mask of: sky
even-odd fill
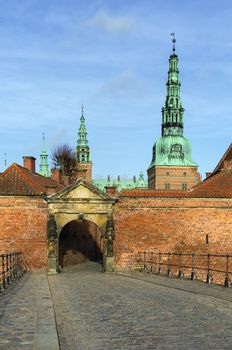
[[[5,152],[8,166],[14,162],[22,165],[22,156],[36,156],[38,168],[42,142],[42,134],[45,133],[47,151],[49,155],[55,146],[66,143],[75,148],[82,104],[83,103],[89,142],[93,164],[93,178],[103,178],[109,175],[131,178],[142,170],[145,174],[152,157],[152,146],[161,134],[161,109],[165,101],[168,61],[172,46],[170,32],[176,32],[176,52],[179,57],[179,65],[182,103],[185,109],[184,120],[184,134],[192,143],[192,158],[198,165],[203,178],[206,171],[212,171],[232,141],[232,37],[231,32],[232,2],[224,0],[92,0],[0,0],[0,118],[1,122],[0,135],[0,172],[5,169]]]

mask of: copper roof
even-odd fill
[[[36,173],[32,173],[27,169],[21,166],[14,162],[10,167],[7,168],[4,172],[0,174],[0,195],[23,195],[21,196],[27,195],[31,196],[40,195],[46,195],[48,191],[52,188],[56,192],[62,189],[64,186],[59,184],[55,181]]]
[[[137,189],[133,190],[124,190],[120,192],[119,197],[133,197],[168,198],[227,198],[232,198],[232,168],[228,169],[224,169],[212,176],[206,179],[195,187],[188,191],[151,190],[141,190]]]

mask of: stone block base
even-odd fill
[[[114,272],[114,266],[115,268],[114,264],[115,265],[114,257],[105,257],[104,266],[104,271],[107,272],[111,273]]]
[[[57,261],[56,257],[50,257],[49,259],[48,257],[48,262],[47,273],[50,274],[57,274]]]

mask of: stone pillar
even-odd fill
[[[114,264],[113,247],[113,243],[115,235],[114,228],[114,226],[112,214],[109,214],[108,217],[106,225],[105,242],[104,258],[103,264],[105,273],[106,272],[114,272]]]
[[[48,223],[47,237],[48,241],[48,260],[47,273],[50,274],[56,274],[58,270],[58,253],[57,249],[58,241],[57,232],[57,228],[54,215],[50,214],[49,216]]]

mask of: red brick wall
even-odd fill
[[[120,198],[115,205],[114,210],[115,230],[114,253],[117,265],[125,267],[130,263],[130,255],[132,256],[139,251],[183,252],[187,253],[196,252],[209,253],[227,253],[232,254],[232,199],[206,199],[150,198]],[[206,244],[206,235],[208,235],[209,244]]]
[[[148,171],[148,185],[149,189],[165,189],[165,184],[170,184],[170,190],[182,190],[182,184],[186,184],[188,189],[189,189],[196,185],[200,180],[200,176],[198,172],[196,167],[180,167],[156,166]]]
[[[0,253],[3,253],[13,251],[19,251],[23,252],[26,265],[29,269],[46,269],[47,265],[47,202],[41,198],[31,197],[11,197],[5,196],[0,198]]]

